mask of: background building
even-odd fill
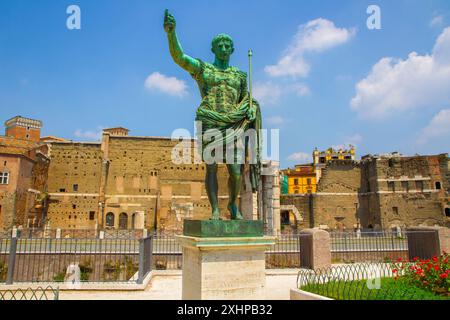
[[[47,204],[47,173],[49,162],[50,161],[47,155],[47,146],[39,143],[40,137],[40,130],[43,122],[18,116],[5,122],[5,136],[0,136],[0,229],[5,229],[9,228],[13,225],[32,226],[39,227],[45,219]]]
[[[6,121],[6,135],[0,138],[0,203],[0,229],[9,229],[14,226],[71,229],[91,229],[100,228],[123,229],[150,229],[162,231],[182,231],[183,219],[209,219],[211,210],[204,184],[205,164],[194,164],[195,140],[174,141],[170,138],[129,136],[129,130],[121,127],[105,129],[99,142],[76,142],[52,136],[40,137],[41,121],[19,117]],[[259,195],[252,193],[248,180],[244,182],[240,198],[245,205],[241,209],[247,219],[263,219],[268,230],[279,224],[279,164],[272,161],[266,161],[263,165],[264,176],[260,186]],[[223,219],[228,217],[228,173],[225,165],[218,165],[219,203]],[[174,159],[180,160],[182,155],[186,155],[189,163],[175,164]]]
[[[351,229],[359,227],[365,228],[386,229],[398,226],[402,227],[424,225],[449,225],[450,221],[450,174],[448,154],[406,157],[396,153],[384,155],[364,156],[361,161],[349,160],[334,160],[328,161],[322,171],[322,176],[317,185],[317,192],[312,194],[289,194],[281,196],[281,216],[285,218],[283,222],[297,228],[319,227],[330,229]]]
[[[316,193],[317,189],[317,184],[322,176],[322,171],[330,161],[355,160],[355,148],[349,145],[349,149],[341,149],[337,150],[330,148],[321,152],[316,149],[312,152],[313,163],[296,165],[293,169],[289,168],[281,171],[283,180],[285,185],[282,189],[282,194],[303,194]]]

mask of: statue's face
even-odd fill
[[[229,40],[225,39],[222,39],[215,43],[215,44],[212,49],[213,53],[217,56],[216,57],[222,60],[228,60],[233,52],[234,52],[234,49],[232,44]]]

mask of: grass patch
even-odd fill
[[[367,285],[367,280],[343,281],[330,281],[326,283],[306,285],[300,288],[302,290],[328,297],[337,300],[450,300],[449,297],[437,295],[427,290],[410,285],[400,279],[396,280],[392,278],[381,278],[381,284],[380,289],[369,289]]]

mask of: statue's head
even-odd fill
[[[229,35],[225,34],[219,34],[213,38],[212,43],[212,52],[220,59],[224,60],[229,59],[231,55],[234,51],[234,47],[232,38]]]

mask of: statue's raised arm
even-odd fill
[[[174,17],[169,13],[167,8],[165,11],[164,24],[164,28],[167,34],[169,45],[170,53],[174,61],[181,67],[185,70],[192,74],[196,74],[200,69],[200,62],[196,59],[195,59],[184,53],[180,43],[179,42],[175,31],[176,27],[176,22]]]

